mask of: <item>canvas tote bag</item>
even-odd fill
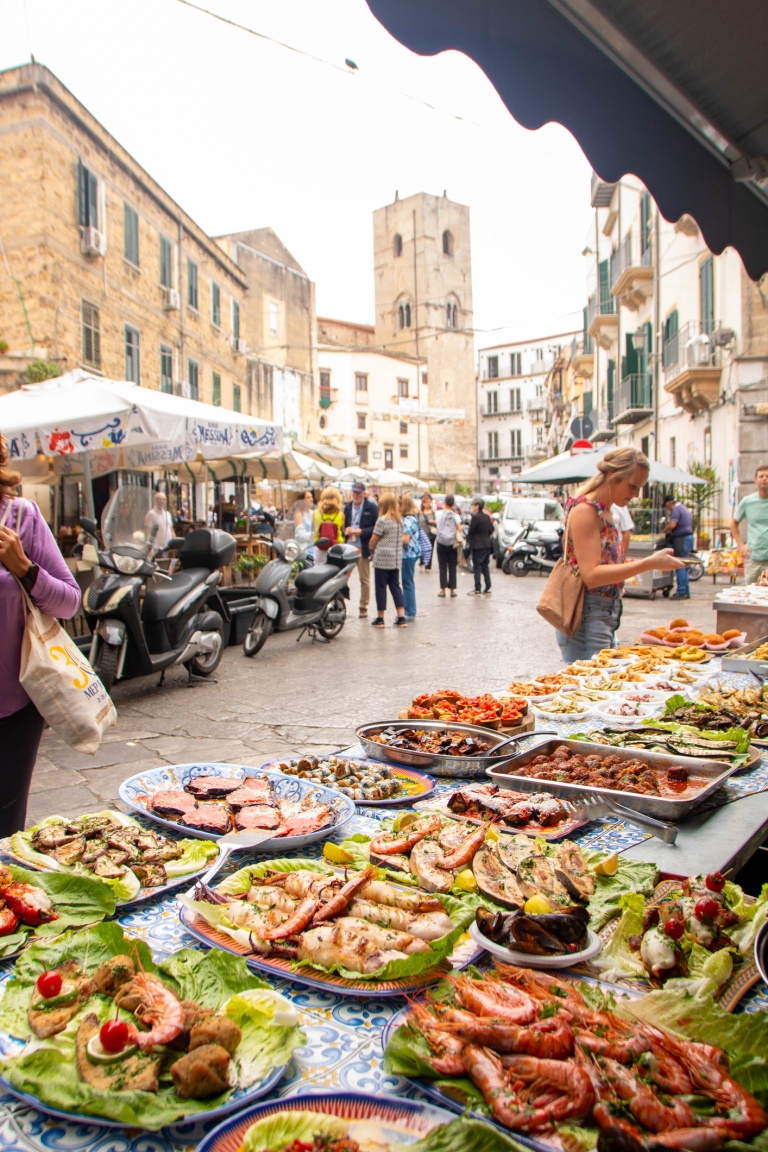
[[[104,731],[116,722],[117,714],[112,700],[86,658],[78,649],[58,620],[41,612],[32,602],[20,583],[25,624],[21,650],[20,683],[45,720],[59,737],[74,750],[92,755],[98,750]],[[16,530],[20,534],[25,500],[18,499]],[[13,501],[9,502],[0,524],[5,524]]]
[[[537,606],[538,613],[550,624],[560,632],[569,637],[575,635],[581,625],[585,590],[584,582],[576,569],[566,563],[567,540],[569,526],[567,522],[563,542],[563,556],[551,572]]]

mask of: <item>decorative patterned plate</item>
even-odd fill
[[[388,1143],[409,1144],[422,1139],[435,1128],[453,1120],[453,1115],[445,1110],[414,1101],[384,1096],[334,1092],[321,1095],[310,1095],[278,1100],[254,1106],[222,1123],[205,1137],[198,1147],[197,1152],[237,1152],[242,1146],[246,1132],[254,1123],[280,1112],[292,1111],[305,1115],[310,1112],[347,1119],[353,1122],[349,1135],[355,1139],[354,1121],[380,1126],[382,1136]]]
[[[753,958],[743,962],[719,991],[716,997],[721,1008],[728,1012],[734,1011],[739,1002],[752,987],[761,980],[761,975]],[[647,908],[658,907],[675,892],[680,892],[681,881],[669,879],[660,881],[646,904]],[[628,978],[615,981],[624,990],[630,988],[644,993],[650,991],[655,987],[650,980],[640,979],[632,980]],[[574,970],[582,974],[599,979],[601,973],[585,960],[574,965]],[[599,935],[603,947],[609,942],[620,921],[616,918],[605,926]],[[752,903],[755,898],[745,895],[746,902]]]
[[[315,795],[319,802],[330,805],[335,813],[335,820],[319,829],[301,836],[288,836],[272,838],[263,842],[254,851],[274,850],[279,846],[282,855],[288,850],[299,849],[336,831],[355,814],[355,802],[336,791],[279,773],[243,765],[216,762],[212,763],[188,763],[161,767],[137,774],[123,781],[118,790],[119,797],[134,810],[169,829],[203,839],[218,840],[218,835],[187,827],[182,824],[158,816],[151,811],[148,802],[149,795],[162,789],[183,789],[190,780],[200,776],[233,776],[269,779],[277,796],[282,799],[301,800],[310,794]]]
[[[398,796],[379,800],[355,799],[354,803],[361,807],[370,807],[381,808],[411,805],[416,800],[420,801],[431,795],[436,787],[436,780],[425,772],[415,769],[391,765],[392,776],[403,784],[406,790]],[[347,751],[321,755],[318,759],[325,760],[332,758],[341,759],[353,759],[359,763],[379,769],[383,766],[381,762],[369,758],[354,756]],[[280,760],[268,761],[261,765],[261,771],[281,774],[279,764],[286,760],[296,760],[296,757],[285,757]],[[298,779],[294,776],[286,775],[286,779]]]

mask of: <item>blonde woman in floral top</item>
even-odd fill
[[[590,658],[601,648],[616,647],[616,635],[621,615],[621,599],[625,579],[651,569],[672,570],[684,564],[684,560],[674,557],[672,549],[664,549],[640,560],[623,563],[619,531],[612,519],[611,506],[625,507],[630,499],[636,497],[648,480],[650,464],[645,454],[631,447],[610,449],[598,463],[598,473],[566,504],[566,563],[577,569],[586,587],[581,626],[572,638],[556,632],[564,663]]]
[[[391,492],[385,492],[379,499],[379,516],[371,537],[370,548],[375,576],[375,586],[377,617],[372,623],[374,627],[384,627],[384,615],[386,607],[387,589],[389,589],[397,611],[396,626],[407,627],[405,618],[403,593],[400,584],[400,573],[403,551],[402,535],[404,530],[396,496]]]

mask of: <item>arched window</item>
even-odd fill
[[[402,255],[403,245],[402,237],[398,232],[393,239],[393,253],[395,257],[399,257]]]
[[[459,313],[458,304],[454,298],[450,298],[448,301],[446,311],[446,328],[458,329],[459,325]]]
[[[399,302],[397,310],[398,328],[403,329],[411,327],[411,307],[408,300]]]
[[[454,243],[452,234],[449,230],[445,230],[442,237],[443,247],[443,253],[448,256],[453,256],[454,252]]]

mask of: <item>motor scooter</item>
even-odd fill
[[[162,572],[157,563],[156,527],[146,534],[147,488],[119,487],[105,508],[102,518],[102,547],[98,543],[96,522],[84,517],[80,522],[90,539],[83,547],[83,559],[98,564],[101,572],[83,594],[83,610],[91,630],[89,660],[108,692],[115,681],[161,672],[177,664],[186,666],[191,684],[194,674],[203,678],[213,674],[223,654],[229,611],[218,591],[222,568],[233,560],[237,541],[228,533],[210,529],[193,530],[184,538],[172,538],[165,547],[176,552],[181,570],[172,576]]]
[[[563,554],[562,542],[564,529],[559,523],[551,534],[537,531],[533,522],[528,522],[515,541],[508,549],[502,564],[502,570],[520,577],[525,576],[530,571],[550,572]]]
[[[257,597],[254,620],[243,642],[244,655],[251,657],[257,654],[273,631],[301,630],[298,641],[307,630],[312,637],[329,641],[339,634],[346,620],[345,599],[349,598],[348,576],[358,563],[360,553],[353,545],[337,543],[328,549],[326,563],[307,568],[297,573],[293,585],[291,579],[294,562],[301,558],[301,549],[295,540],[284,541],[276,538],[272,542],[272,549],[278,555],[262,568],[255,585]]]

